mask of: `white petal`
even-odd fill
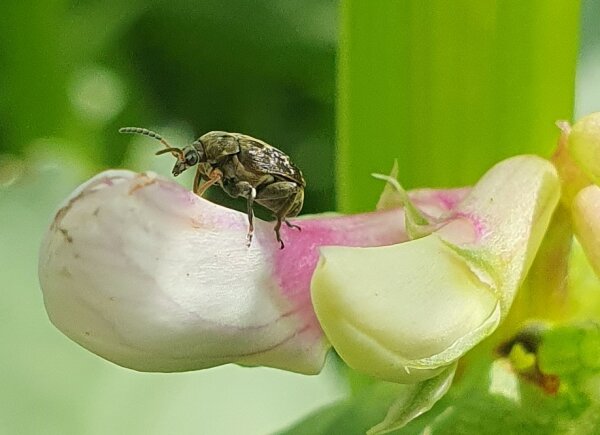
[[[99,175],[79,188],[58,213],[43,243],[40,254],[39,274],[47,311],[53,323],[70,338],[95,353],[120,365],[142,371],[182,371],[210,367],[229,362],[276,367],[304,373],[317,373],[322,366],[328,346],[315,319],[307,292],[305,298],[286,297],[273,273],[273,249],[275,245],[272,224],[256,221],[256,236],[250,249],[246,245],[247,219],[245,215],[219,206],[197,197],[178,185],[146,175],[140,176],[128,171],[109,171]]]

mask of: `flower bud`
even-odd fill
[[[559,198],[560,188],[556,170],[548,161],[533,156],[520,156],[501,162],[490,170],[464,199],[437,222],[435,231],[423,237],[391,246],[366,248],[326,247],[321,250],[321,259],[312,279],[313,304],[322,327],[334,347],[347,364],[359,371],[389,381],[410,383],[424,380],[436,375],[492,332],[507,313],[517,290],[531,265]]]
[[[568,140],[568,148],[569,152],[581,170],[596,184],[600,184],[600,111],[586,116],[573,125]]]

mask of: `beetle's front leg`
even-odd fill
[[[200,183],[202,179],[202,175],[199,167],[198,167],[194,178],[193,187],[192,191],[197,194],[197,193],[199,189]]]
[[[207,189],[221,180],[223,176],[222,170],[216,168],[211,171],[208,179],[205,183],[200,186],[199,184],[201,179],[200,169],[198,169],[194,181],[193,191],[199,196],[203,196]]]

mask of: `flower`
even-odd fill
[[[414,220],[417,238],[391,246],[366,248],[334,247],[322,248],[320,260],[312,280],[312,300],[320,323],[333,346],[348,365],[359,371],[384,380],[405,383],[419,382],[436,376],[493,331],[507,314],[517,291],[531,265],[559,199],[560,187],[557,172],[551,163],[536,156],[519,156],[501,162],[488,171],[465,198],[445,215],[424,225]]]
[[[600,112],[596,112],[588,115],[579,120],[571,129],[568,135],[568,151],[577,165],[584,174],[596,184],[600,183]]]
[[[319,247],[325,245],[368,246],[393,245],[407,240],[402,208],[351,216],[314,216],[295,221],[303,231],[283,228],[286,249],[280,250],[270,223],[255,219],[255,236],[250,249],[246,245],[247,215],[201,199],[179,185],[151,174],[138,174],[128,171],[107,171],[96,176],[75,190],[58,212],[44,239],[40,252],[39,275],[47,312],[54,325],[73,340],[89,350],[119,365],[142,371],[180,371],[200,369],[233,362],[245,365],[262,365],[310,374],[321,370],[329,345],[315,316],[310,299],[310,281],[319,257]],[[415,203],[433,215],[444,213],[465,196],[465,189],[444,191],[421,190],[411,194]]]

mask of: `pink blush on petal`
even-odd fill
[[[301,231],[292,228],[282,227],[282,238],[287,246],[283,249],[276,249],[273,253],[274,270],[278,283],[284,291],[285,296],[291,297],[299,293],[307,293],[313,273],[319,258],[319,248],[323,246],[343,246],[362,247],[391,245],[408,240],[404,227],[404,214],[402,210],[396,209],[387,211],[337,217],[293,220],[293,223],[301,227]]]
[[[283,227],[281,233],[286,247],[280,250],[278,245],[273,246],[272,257],[274,278],[282,291],[282,295],[296,307],[295,313],[302,317],[311,330],[321,330],[313,310],[310,295],[310,285],[313,273],[319,260],[319,248],[323,246],[342,246],[365,247],[391,245],[408,240],[404,225],[404,213],[402,209],[394,209],[385,211],[338,217],[297,219],[292,221],[303,229],[301,230]],[[275,236],[270,225],[264,225],[261,230],[271,230],[271,234],[261,234],[261,238],[272,237],[275,244]]]
[[[452,210],[467,196],[471,189],[469,188],[456,188],[452,189],[439,190],[433,189],[419,189],[409,192],[410,197],[414,204],[422,211],[433,217],[438,218]]]
[[[445,225],[436,232],[447,241],[459,245],[477,244],[487,234],[487,230],[486,226],[479,216],[472,213],[456,212],[450,217]]]
[[[468,194],[472,190],[469,188],[457,188],[457,189],[438,191],[436,191],[436,200],[447,210],[451,210],[455,208]]]
[[[262,229],[270,229],[271,234],[261,234],[262,238],[273,241],[272,256],[274,278],[282,291],[282,295],[289,300],[298,308],[305,319],[319,327],[313,310],[310,295],[310,285],[313,273],[319,260],[319,247],[327,246],[370,247],[392,245],[410,240],[405,229],[404,212],[402,208],[355,215],[298,219],[292,221],[301,227],[302,231],[282,226],[281,234],[286,246],[283,250],[278,249],[271,225],[262,226]],[[437,216],[449,212],[469,194],[469,187],[445,190],[421,189],[410,192],[411,198],[420,209],[431,209],[432,215]]]

